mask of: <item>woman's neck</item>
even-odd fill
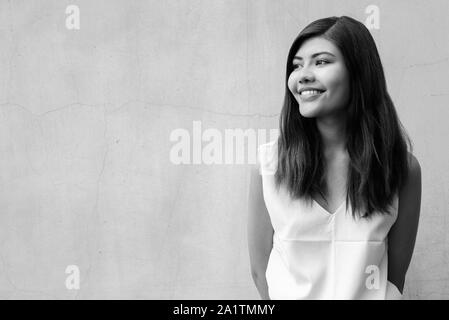
[[[347,153],[346,146],[346,123],[342,117],[338,118],[332,117],[334,118],[316,118],[316,125],[321,138],[323,148],[323,152],[326,158],[331,158],[335,156],[343,155]]]

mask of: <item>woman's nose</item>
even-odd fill
[[[304,83],[313,82],[314,80],[314,76],[310,71],[306,69],[302,69],[300,74],[299,77],[299,83],[303,84]]]

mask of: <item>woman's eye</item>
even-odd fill
[[[319,60],[317,60],[316,63],[318,65],[325,64],[329,63],[329,61],[321,59]],[[302,67],[302,65],[298,64],[293,64],[293,68],[294,70],[300,68],[298,67]]]

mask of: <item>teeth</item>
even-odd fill
[[[312,95],[319,94],[322,92],[315,90],[307,90],[302,92],[301,91],[301,95]]]

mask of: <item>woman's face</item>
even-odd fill
[[[289,75],[288,84],[289,89],[299,104],[299,110],[302,116],[310,118],[315,117],[323,117],[331,115],[335,115],[345,110],[349,102],[350,92],[350,88],[349,73],[347,69],[342,55],[340,51],[332,42],[320,37],[315,37],[307,40],[303,43],[292,60],[294,71]],[[307,88],[317,89],[318,91],[303,91]]]

